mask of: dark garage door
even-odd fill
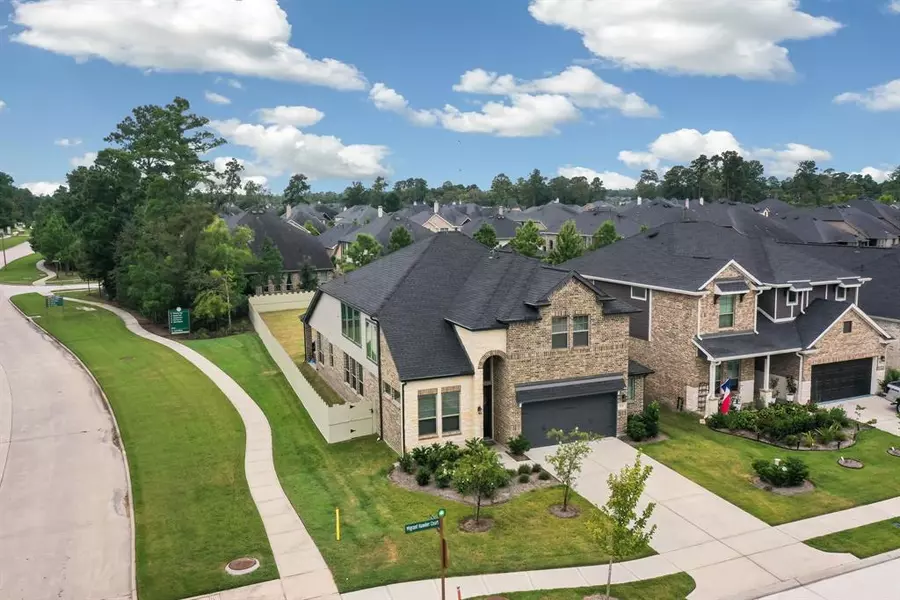
[[[583,431],[589,431],[600,435],[614,437],[616,433],[616,393],[530,403],[522,405],[522,432],[534,447],[546,446],[552,443],[547,439],[547,432],[552,429],[560,429],[568,431],[576,427]]]
[[[858,360],[846,361],[812,366],[811,398],[815,403],[867,395],[871,393],[872,363],[872,358]]]

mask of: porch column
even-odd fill
[[[716,370],[720,362],[710,361],[709,370],[709,391],[706,404],[706,416],[717,413],[718,411],[718,407],[716,399],[717,391],[715,388],[716,378],[715,380]]]
[[[804,356],[798,352],[799,360],[799,372],[797,380],[797,395],[796,393],[795,401],[800,404],[806,404],[809,402],[809,398],[804,398],[804,382],[803,378],[804,366]]]
[[[769,385],[770,377],[770,371],[771,355],[766,355],[765,359],[764,374],[764,380],[763,389],[767,390],[770,389],[770,383]]]

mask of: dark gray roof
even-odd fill
[[[396,228],[401,226],[407,229],[414,241],[419,241],[434,234],[433,232],[416,223],[410,219],[398,217],[389,214],[381,217],[377,217],[368,223],[350,231],[340,238],[340,242],[353,243],[359,234],[365,233],[373,236],[384,248],[388,247],[391,233]]]
[[[769,218],[781,227],[790,231],[802,242],[807,243],[848,244],[855,244],[860,240],[860,236],[844,226],[841,222],[823,220],[799,211],[793,211],[788,213],[770,216]]]
[[[718,280],[715,282],[717,288],[724,294],[737,294],[749,292],[749,288],[744,280]]]
[[[884,220],[896,227],[900,228],[900,208],[873,201],[869,199],[857,199],[850,202],[849,206],[876,217]]]
[[[667,224],[586,254],[561,265],[590,277],[694,292],[733,259],[760,281],[769,284],[784,284],[799,280],[818,281],[831,281],[856,274],[840,266],[824,262],[798,249],[796,245],[782,244],[766,239],[741,234],[730,227],[719,226],[706,222],[678,222]]]
[[[471,236],[480,229],[482,225],[488,224],[494,228],[498,240],[512,239],[515,235],[516,229],[520,226],[520,222],[511,219],[503,215],[491,216],[477,217],[466,223],[460,230],[465,234]]]
[[[327,248],[335,248],[343,237],[349,235],[361,227],[351,222],[336,222],[333,226],[328,228],[321,232],[318,238],[321,244]]]
[[[767,198],[754,205],[757,210],[761,211],[767,208],[772,212],[777,214],[791,210],[795,207],[794,206],[777,198]]]
[[[574,378],[572,379],[520,384],[516,385],[516,400],[519,404],[523,404],[597,395],[618,392],[626,387],[621,373],[613,374]]]
[[[837,302],[832,300],[816,299],[805,310],[795,321],[797,331],[804,348],[808,347],[843,313],[851,306],[845,302]]]
[[[635,312],[627,304],[616,301],[576,274],[506,251],[491,251],[479,243],[458,232],[447,232],[434,235],[320,286],[320,293],[326,293],[378,319],[402,381],[443,377],[473,373],[473,368],[452,324],[473,330],[503,328],[507,322],[539,318],[538,306],[545,304],[552,291],[575,277],[596,293],[598,302],[620,311]],[[306,315],[312,314],[316,299]]]
[[[376,208],[366,205],[357,205],[346,209],[334,216],[335,221],[355,222],[359,225],[363,225],[368,222],[378,217],[378,212]]]
[[[655,372],[655,371],[644,365],[634,360],[629,359],[628,370],[628,376],[642,376],[651,374]]]
[[[265,238],[269,237],[282,255],[285,271],[299,271],[306,263],[310,264],[317,270],[332,270],[333,266],[327,252],[316,236],[311,235],[304,229],[296,227],[281,219],[279,215],[273,212],[247,212],[237,221],[236,225],[249,227],[253,232],[254,238],[251,244],[251,249],[255,255],[259,256]]]
[[[326,230],[327,227],[324,215],[308,204],[300,204],[291,208],[289,219],[290,220],[301,226],[305,226],[306,222],[310,221],[313,225],[320,233]]]

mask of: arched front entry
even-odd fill
[[[482,372],[482,399],[481,412],[483,427],[482,438],[487,439],[494,439],[497,434],[496,429],[496,398],[499,393],[500,383],[499,373],[502,368],[502,363],[505,359],[505,354],[501,351],[493,351],[488,353],[481,359],[479,367]]]

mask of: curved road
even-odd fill
[[[8,296],[47,288],[0,286],[0,597],[4,600],[123,600],[132,598],[132,536],[128,507],[129,497],[123,456],[114,435],[115,428],[104,403],[92,380],[68,354],[26,321],[8,302]]]

